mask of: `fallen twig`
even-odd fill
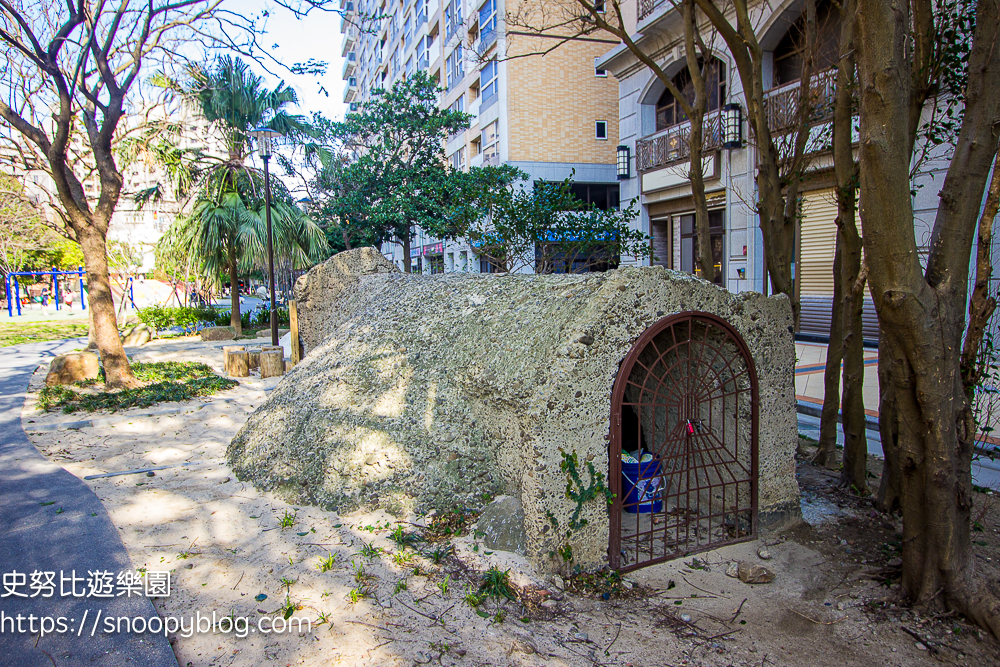
[[[83,480],[90,480],[118,476],[145,473],[178,467],[186,467],[200,464],[202,462],[191,462],[171,465],[155,466],[133,469],[122,471],[98,474],[85,476]]]
[[[846,619],[848,617],[846,615],[840,618],[830,621],[826,622],[817,620],[803,614],[793,609],[786,607],[787,610],[815,624],[824,625],[832,625],[840,622]]]
[[[606,656],[607,655],[611,647],[617,640],[620,634],[622,626],[621,622],[618,623],[618,629],[614,638],[604,650]]]
[[[717,598],[719,597],[729,599],[728,597],[721,594],[712,592],[701,588],[696,585],[692,584],[686,577],[682,576],[682,578],[687,584],[691,586],[697,590]]]
[[[735,621],[739,615],[745,603],[747,602],[748,598],[744,598],[740,604],[738,608],[729,622],[731,623]]]

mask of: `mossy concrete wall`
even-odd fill
[[[797,433],[793,382],[794,354],[788,299],[749,293],[735,295],[690,275],[651,267],[578,275],[401,274],[373,248],[338,254],[300,279],[295,288],[306,355],[281,381],[232,442],[227,455],[239,477],[303,503],[313,503],[343,511],[363,506],[381,506],[393,512],[478,505],[499,492],[517,496],[523,505],[527,556],[545,571],[559,568],[550,554],[566,542],[565,529],[576,504],[566,498],[560,449],[573,452],[607,474],[611,394],[619,365],[642,332],[666,315],[690,310],[711,312],[725,318],[743,337],[751,351],[759,379],[759,514],[763,530],[799,520],[799,505],[794,460]],[[569,538],[577,566],[598,567],[606,563],[609,525],[605,503],[594,500],[584,508],[587,525]]]

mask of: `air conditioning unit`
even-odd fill
[[[356,112],[359,108],[359,103],[353,102],[349,103],[349,108],[351,112]]]

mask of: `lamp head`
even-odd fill
[[[273,153],[273,149],[275,141],[284,135],[279,132],[265,126],[261,126],[250,131],[250,134],[257,143],[258,151],[262,158],[269,158]]]

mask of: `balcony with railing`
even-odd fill
[[[356,99],[358,91],[358,85],[357,78],[351,77],[345,81],[344,102],[347,103],[354,101]]]
[[[667,0],[637,0],[638,4],[638,20],[641,21],[649,16],[662,6],[667,5],[672,7],[673,3],[668,3]]]
[[[637,170],[644,172],[689,161],[691,156],[690,137],[690,123],[686,122],[666,129],[638,140],[636,144]],[[802,91],[800,82],[796,81],[765,92],[764,106],[767,123],[772,133],[779,136],[798,128],[803,110],[800,100]],[[810,79],[808,107],[804,110],[808,115],[807,126],[821,125],[832,120],[834,106],[836,70],[831,69],[820,73]],[[720,149],[723,141],[722,113],[717,111],[705,115],[703,139],[704,152]]]
[[[354,73],[357,63],[357,56],[355,50],[347,53],[344,59],[344,64],[342,72],[342,78],[346,79]]]
[[[342,44],[342,56],[346,56],[347,53],[354,50],[357,44],[358,34],[357,26],[349,25],[344,33],[344,38]]]
[[[679,125],[673,126],[637,141],[636,146],[637,170],[643,172],[684,162],[690,160],[691,154],[690,138],[691,132],[690,121]],[[705,115],[703,126],[703,151],[707,152],[720,148],[723,141],[721,112],[716,111]]]
[[[800,98],[802,93],[800,81],[795,81],[765,92],[765,113],[768,126],[774,134],[782,134],[790,131],[799,126],[802,109]],[[808,92],[809,104],[806,110],[808,117],[807,121],[810,126],[824,123],[832,119],[834,107],[836,87],[836,69],[828,69],[811,78]]]

